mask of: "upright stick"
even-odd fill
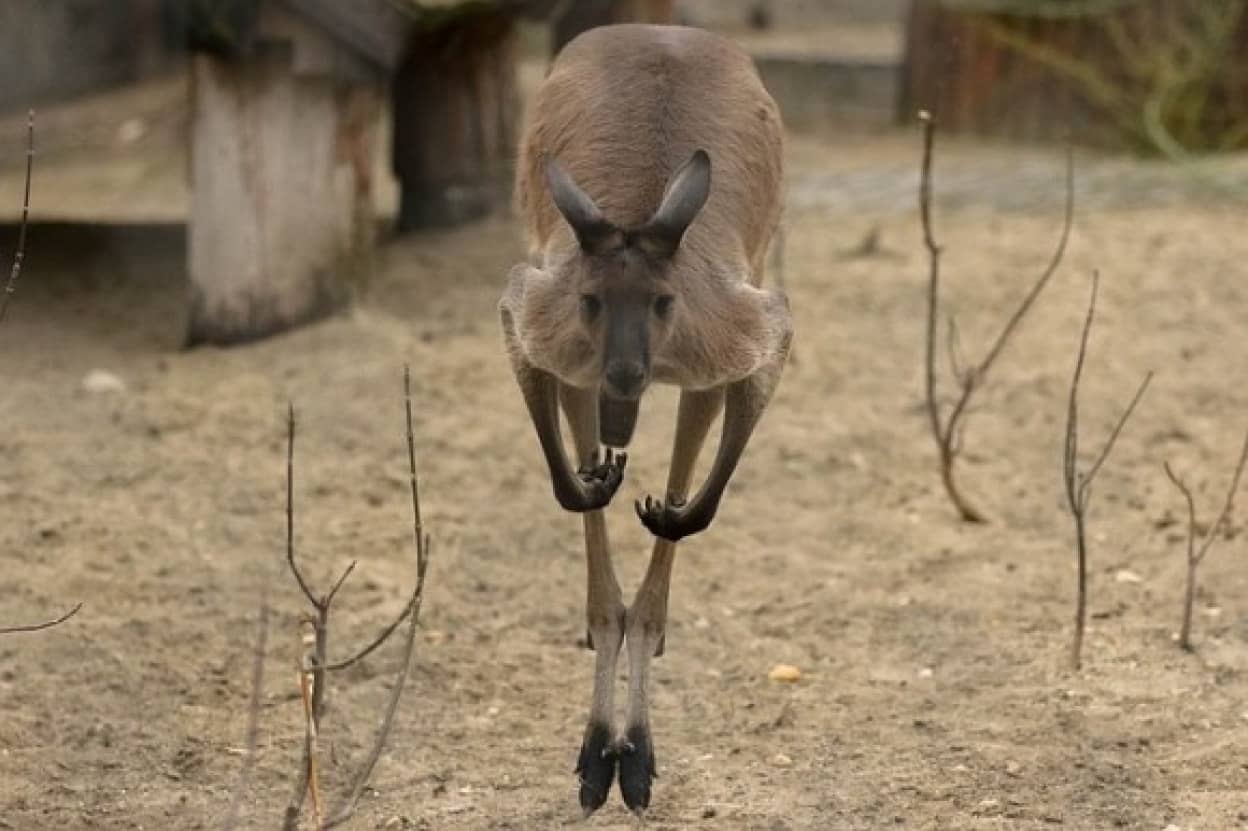
[[[329,615],[333,600],[357,563],[351,562],[325,595],[318,597],[303,577],[295,555],[294,536],[293,485],[295,421],[292,407],[288,412],[287,483],[286,525],[287,529],[287,564],[316,614],[304,618],[314,629],[314,649],[301,663],[298,676],[305,713],[305,736],[299,777],[283,818],[283,828],[292,831],[297,828],[304,803],[311,793],[315,825],[319,831],[343,824],[352,817],[392,731],[398,705],[414,658],[417,626],[423,598],[431,541],[424,531],[420,507],[413,424],[410,370],[404,367],[404,398],[416,568],[415,586],[402,611],[369,644],[346,659],[334,662],[328,659]],[[402,661],[396,676],[370,752],[356,773],[341,806],[333,812],[326,811],[318,781],[317,738],[320,733],[329,673],[353,665],[384,644],[404,619],[408,622]]]
[[[0,323],[4,320],[10,299],[15,292],[24,261],[29,209],[34,152],[34,110],[29,110],[28,115],[26,164],[23,205],[19,229],[18,243],[8,281],[3,294],[0,298]]]
[[[1099,274],[1094,271],[1088,308],[1083,327],[1070,388],[1065,431],[1063,477],[1068,505],[1074,522],[1077,575],[1077,587],[1074,628],[1071,651],[1071,664],[1074,669],[1080,669],[1085,628],[1088,589],[1087,572],[1086,514],[1093,481],[1107,459],[1123,429],[1145,392],[1153,376],[1152,370],[1147,373],[1131,401],[1119,418],[1098,455],[1086,473],[1081,473],[1078,468],[1078,392],[1094,317],[1099,285]]]
[[[963,495],[954,476],[954,463],[961,450],[964,422],[973,395],[985,382],[990,370],[1013,336],[1062,261],[1072,227],[1074,207],[1073,150],[1067,146],[1065,178],[1065,206],[1062,229],[1057,245],[1046,266],[994,339],[979,363],[963,369],[957,355],[957,331],[951,316],[949,326],[949,356],[953,369],[953,380],[960,386],[959,394],[947,412],[942,407],[937,387],[936,359],[940,309],[940,270],[942,250],[935,238],[931,216],[933,155],[935,123],[930,113],[921,110],[919,119],[923,127],[923,146],[919,198],[920,217],[929,263],[925,349],[925,390],[928,421],[938,452],[942,485],[962,520],[976,523],[986,521],[986,516]]]
[[[1174,471],[1168,461],[1162,464],[1166,475],[1184,497],[1188,515],[1188,523],[1186,543],[1186,578],[1179,644],[1185,651],[1193,651],[1191,631],[1197,568],[1204,559],[1217,536],[1228,521],[1232,512],[1235,498],[1248,458],[1248,434],[1246,434],[1221,512],[1210,526],[1197,547],[1198,527],[1194,497],[1190,488]]]

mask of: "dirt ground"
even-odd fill
[[[960,525],[940,490],[920,398],[925,269],[914,206],[917,136],[904,134],[793,142],[785,276],[797,321],[796,355],[711,529],[681,546],[665,655],[655,664],[654,723],[660,776],[646,827],[760,829],[955,828],[1218,829],[1248,826],[1248,603],[1242,509],[1202,570],[1193,656],[1174,645],[1182,592],[1181,503],[1160,469],[1168,458],[1195,483],[1205,517],[1221,499],[1248,417],[1243,320],[1248,309],[1243,205],[1173,169],[1088,159],[1068,259],[997,368],[968,430],[961,482],[993,522]],[[250,347],[182,351],[185,242],[180,226],[35,226],[24,281],[0,333],[1,620],[37,620],[84,599],[83,612],[58,630],[0,639],[0,829],[218,828],[242,764],[252,646],[261,587],[274,574],[259,753],[246,804],[246,827],[273,828],[295,776],[302,727],[293,669],[302,599],[283,571],[284,406],[298,407],[297,542],[308,571],[322,586],[352,558],[360,564],[337,604],[335,655],[366,640],[401,608],[413,575],[401,394],[401,366],[412,364],[424,506],[435,549],[416,662],[393,735],[355,828],[538,829],[580,823],[573,767],[588,704],[592,655],[583,649],[583,563],[578,519],[558,509],[501,347],[494,303],[521,248],[516,225],[507,219],[386,244],[372,291],[352,313]],[[1052,153],[947,141],[938,160],[939,234],[947,249],[947,294],[968,351],[976,354],[1049,254],[1059,228],[1060,164]],[[1085,445],[1096,445],[1147,369],[1158,376],[1098,483],[1091,515],[1091,624],[1082,673],[1066,669],[1074,584],[1071,535],[1060,488],[1062,425],[1078,330],[1093,268],[1104,280],[1082,401]],[[326,790],[338,795],[369,742],[397,663],[397,643],[334,680],[324,732]],[[630,502],[663,484],[675,395],[659,388],[645,405],[627,476],[609,519],[625,591],[638,583],[649,543]],[[636,824],[614,796],[587,828],[632,828]],[[87,392],[82,380],[96,368],[116,374],[125,391]],[[50,175],[36,193],[44,205],[70,198]],[[778,661],[802,668],[795,685],[767,680]],[[849,253],[875,227],[883,248],[864,257]]]

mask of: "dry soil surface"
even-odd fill
[[[1248,823],[1248,599],[1241,509],[1201,569],[1193,655],[1177,649],[1185,512],[1160,467],[1168,459],[1194,484],[1204,521],[1221,501],[1248,419],[1244,206],[1174,170],[1089,160],[1068,258],[989,378],[967,428],[958,477],[992,522],[960,524],[941,491],[921,401],[926,266],[914,209],[915,135],[793,143],[785,277],[797,323],[796,355],[711,529],[681,545],[665,656],[656,663],[653,703],[660,776],[646,827],[758,829],[950,828],[1227,829]],[[180,226],[33,228],[25,278],[0,332],[1,621],[33,621],[85,600],[79,616],[53,631],[0,638],[0,829],[219,828],[243,761],[255,620],[266,579],[273,607],[255,772],[245,793],[245,827],[273,828],[294,780],[303,727],[294,670],[303,600],[283,569],[284,409],[293,400],[301,426],[296,462],[297,549],[318,586],[357,559],[332,621],[335,655],[365,641],[401,609],[413,576],[401,395],[402,365],[412,365],[425,520],[435,546],[415,665],[393,735],[355,822],[356,828],[537,829],[580,823],[573,766],[588,702],[592,656],[582,647],[584,569],[577,518],[558,509],[502,350],[494,308],[507,269],[522,252],[516,224],[505,219],[386,244],[371,292],[352,313],[247,347],[182,351],[185,242]],[[938,232],[946,250],[946,293],[967,355],[976,356],[1048,258],[1059,229],[1060,162],[1051,154],[949,142],[938,160]],[[1068,383],[1092,269],[1104,276],[1081,402],[1086,460],[1148,369],[1158,375],[1097,483],[1090,514],[1091,623],[1081,672],[1067,668],[1075,571],[1059,475]],[[334,678],[322,738],[324,790],[334,804],[368,745],[398,664],[398,643]],[[627,588],[638,582],[649,543],[630,502],[661,487],[672,429],[673,392],[657,388],[645,404],[625,483],[609,514],[617,562]],[[586,827],[635,827],[615,797]],[[88,392],[83,379],[96,369],[115,374],[124,390]],[[796,684],[767,680],[781,661],[802,669]],[[45,184],[40,201],[70,198]],[[875,228],[879,246],[858,245]]]

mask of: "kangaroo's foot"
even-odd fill
[[[625,738],[618,744],[619,782],[621,795],[626,805],[633,813],[640,815],[649,807],[651,796],[651,785],[657,774],[654,751],[648,727],[644,725],[634,725],[627,730]]]
[[[611,739],[611,728],[608,724],[591,722],[586,731],[575,771],[580,782],[579,801],[586,818],[603,805],[608,797],[615,776],[617,760],[617,751]]]

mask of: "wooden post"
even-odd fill
[[[603,25],[626,22],[671,23],[675,21],[675,0],[579,0],[567,5],[563,12],[553,23],[551,43],[552,55],[556,54],[571,40],[583,31]]]
[[[373,239],[371,175],[380,103],[380,80],[358,71],[342,72],[352,62],[324,32],[301,20],[283,15],[264,22],[266,38],[253,54],[232,60],[197,53],[192,61],[191,202],[189,237],[190,311],[187,344],[233,344],[257,339],[324,316],[344,305],[369,272]]]
[[[399,231],[455,225],[481,216],[506,203],[519,120],[519,99],[516,75],[517,36],[512,16],[493,9],[471,9],[434,28],[418,29],[410,38],[392,87],[393,117],[392,164],[401,187],[398,226]]]

